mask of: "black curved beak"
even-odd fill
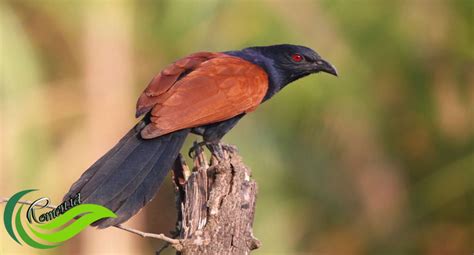
[[[337,77],[338,75],[336,68],[331,64],[325,60],[321,59],[315,62],[315,72],[325,72],[333,75]]]

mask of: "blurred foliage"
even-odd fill
[[[339,69],[339,79],[321,74],[297,81],[243,120],[224,140],[238,146],[260,187],[254,233],[264,244],[255,254],[471,254],[474,250],[474,23],[472,0],[396,1],[359,0],[233,1],[67,1],[12,1],[0,1],[1,57],[1,138],[2,144],[1,195],[10,194],[31,185],[59,198],[84,168],[101,154],[88,155],[87,123],[119,123],[109,128],[122,132],[133,124],[133,102],[154,74],[173,60],[196,51],[223,51],[257,45],[288,43],[305,45],[315,49]],[[107,36],[124,35],[131,43],[123,48],[132,52],[127,60],[130,67],[132,93],[127,94],[126,102],[120,101],[130,115],[125,122],[114,122],[113,116],[91,117],[94,111],[84,99],[91,92],[84,77],[90,61],[85,49],[90,31],[94,31],[94,18],[99,26],[112,26]],[[175,220],[171,185],[165,184],[155,202],[147,207],[141,229],[168,233]],[[139,251],[149,254],[159,245],[156,241],[138,239]],[[111,24],[101,24],[101,10],[120,13]],[[77,246],[88,245],[80,240],[60,250],[48,251],[44,254],[61,254]],[[124,55],[119,46],[106,53],[91,54],[100,61],[109,54]],[[109,97],[115,97],[114,81],[103,85]],[[113,23],[124,24],[121,16],[130,21],[130,27],[114,30]],[[120,76],[112,66],[96,72]],[[0,248],[0,253],[18,251],[19,247]],[[0,246],[10,241],[2,232]]]

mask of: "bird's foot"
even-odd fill
[[[228,144],[218,143],[207,143],[206,146],[212,154],[212,155],[218,159],[224,159],[225,157],[225,152],[233,153],[238,151],[236,146]]]
[[[206,142],[204,141],[200,142],[194,142],[192,147],[189,149],[188,154],[189,157],[193,158],[195,157],[203,151],[202,147],[206,145]]]
[[[203,142],[196,143],[196,141],[190,149],[189,148],[188,155],[192,158],[193,158],[197,155],[202,152],[202,147],[205,146],[207,147],[213,156],[219,159],[224,159],[225,157],[224,152],[226,151],[232,153],[237,152],[238,150],[236,146],[228,144],[219,143],[202,141]]]

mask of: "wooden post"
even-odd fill
[[[251,171],[242,161],[241,157],[234,151],[224,151],[224,156],[221,160],[212,157],[209,164],[202,150],[197,150],[194,159],[194,171],[190,172],[181,156],[176,160],[173,171],[175,184],[177,192],[178,220],[177,227],[179,234],[180,245],[174,246],[178,250],[177,254],[247,254],[260,246],[260,242],[253,236],[253,223],[257,190],[257,183],[251,179]]]

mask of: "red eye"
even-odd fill
[[[303,59],[303,57],[299,54],[294,54],[290,57],[292,57],[293,61],[297,62],[301,62]]]

